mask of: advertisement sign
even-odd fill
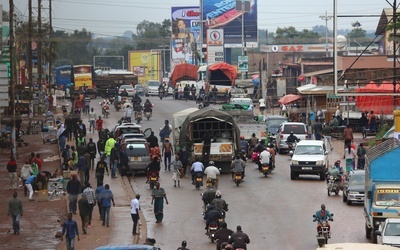
[[[176,64],[185,63],[195,64],[195,43],[199,41],[200,29],[200,8],[197,6],[192,6],[190,7],[172,7],[171,10],[172,32],[171,39],[172,37],[171,44],[172,51],[171,55],[172,63],[172,69]]]
[[[248,56],[238,56],[238,71],[241,72],[248,72]]]
[[[208,29],[207,32],[207,38],[206,42],[207,46],[207,60],[208,64],[212,64],[218,62],[223,62],[224,60],[224,30],[222,29]]]
[[[134,72],[134,74],[138,76],[138,80],[140,84],[144,85],[150,80],[156,80],[160,81],[162,72],[161,61],[162,54],[159,49],[154,51],[146,50],[140,51],[128,51],[128,66],[130,71]]]
[[[224,29],[224,39],[225,47],[242,47],[242,10],[236,10],[236,0],[202,0],[202,20],[204,20],[203,37],[206,38],[208,28],[209,29]],[[243,11],[245,32],[244,31],[246,46],[248,47],[257,46],[257,35],[258,31],[257,20],[257,0],[248,0],[250,6],[249,11]]]

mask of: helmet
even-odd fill
[[[215,165],[214,161],[209,161],[208,166],[214,166]]]
[[[240,136],[240,139],[244,139],[244,136]]]
[[[220,191],[216,191],[215,196],[217,198],[221,198],[222,195]]]
[[[293,134],[293,131],[291,131],[290,134]]]
[[[269,148],[273,148],[274,147],[272,143],[268,143],[268,146]]]

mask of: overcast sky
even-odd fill
[[[165,19],[171,19],[171,6],[199,6],[199,0],[78,0],[52,0],[53,8],[53,25],[55,29],[62,29],[69,32],[76,29],[86,28],[87,30],[100,36],[116,36],[120,35],[128,29],[136,33],[136,25],[144,20],[161,23]],[[282,27],[294,26],[297,30],[306,29],[310,29],[316,25],[325,25],[325,21],[321,20],[320,16],[324,16],[326,10],[329,15],[333,15],[333,0],[286,0],[282,1],[276,0],[257,0],[258,8],[258,29],[268,29],[269,32],[274,32],[278,27]],[[380,15],[383,8],[392,8],[385,0],[337,0],[338,4],[338,15],[360,15],[367,14]],[[361,28],[368,30],[375,30],[380,17],[347,17],[349,18],[338,18],[338,29],[352,29],[351,23],[357,21],[362,24]],[[28,0],[14,0],[15,5],[26,19],[28,15]],[[9,0],[0,0],[4,10],[9,10]],[[44,8],[48,8],[49,0],[42,0],[42,4]],[[48,18],[48,9],[44,9],[41,16]],[[329,21],[328,26],[332,30],[332,21]],[[37,0],[32,0],[35,7],[37,7]],[[32,12],[37,16],[37,8]],[[388,0],[390,3],[394,0]]]

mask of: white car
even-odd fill
[[[307,130],[305,124],[300,122],[283,122],[279,127],[279,128],[276,133],[276,145],[278,153],[282,153],[284,151],[288,151],[289,149],[288,145],[286,142],[287,138],[290,134],[292,131],[296,137],[302,141],[307,139]]]
[[[119,87],[118,94],[121,95],[121,93],[122,93],[124,89],[128,92],[128,96],[131,97],[133,97],[135,93],[135,91],[134,87],[133,87],[130,85],[122,85]]]
[[[153,80],[149,80],[146,85],[144,90],[145,94],[145,96],[148,96],[153,95],[158,96],[159,94],[159,87],[161,83],[159,81]]]
[[[307,174],[305,175],[319,175],[320,180],[325,180],[325,173],[329,166],[328,156],[328,152],[325,145],[323,141],[317,140],[305,140],[297,143],[294,153],[290,162],[290,174],[291,180],[295,180],[299,175]]]
[[[382,223],[381,223],[378,229],[375,233],[377,236],[377,243],[381,245],[390,245],[394,247],[400,247],[400,218],[388,218]]]

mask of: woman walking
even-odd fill
[[[156,188],[152,190],[152,199],[151,204],[152,206],[154,202],[154,210],[156,221],[156,223],[161,223],[163,219],[163,215],[164,197],[167,205],[169,204],[166,195],[165,190],[162,188],[160,188],[160,183],[157,182],[156,187]]]
[[[355,151],[351,146],[351,144],[347,144],[346,149],[344,151],[344,157],[342,158],[346,159],[346,172],[349,173],[350,171],[355,169],[355,161],[356,155]]]

